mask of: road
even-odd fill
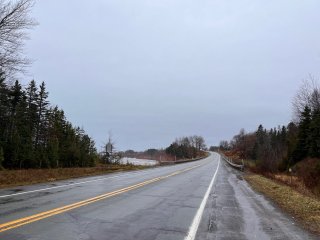
[[[160,239],[166,240],[217,239],[318,239],[298,227],[296,223],[269,202],[262,196],[252,191],[242,178],[241,174],[227,166],[216,153],[212,153],[210,157],[199,161],[132,172],[118,173],[95,177],[91,177],[48,184],[42,184],[10,189],[0,190],[0,240],[54,240],[58,239],[65,240],[73,239],[82,240],[101,240],[105,239],[122,240],[137,239],[141,240]]]

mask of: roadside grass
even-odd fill
[[[320,190],[315,187],[307,187],[302,177],[295,172],[294,173],[284,172],[274,172],[276,173],[268,172],[264,172],[260,170],[257,167],[255,162],[251,160],[244,160],[244,161],[246,172],[258,174],[282,184],[286,185],[303,194],[311,197],[320,199]]]
[[[315,233],[320,234],[320,201],[318,198],[309,196],[301,193],[297,191],[291,187],[270,179],[257,174],[248,174],[244,177],[250,185],[256,190],[261,193],[262,193],[272,200],[283,209],[293,215],[305,228],[310,230]]]
[[[116,172],[125,171],[138,170],[148,168],[151,166],[118,165],[114,164],[108,165],[100,165],[95,167],[79,168],[68,168],[46,169],[36,169],[14,170],[4,170],[0,171],[0,188],[4,188],[18,186],[33,184],[38,183],[50,182],[58,180],[63,180],[82,177],[99,175]]]

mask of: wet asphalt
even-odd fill
[[[262,195],[253,191],[245,180],[243,180],[243,173],[229,166],[226,162],[222,162],[215,184],[207,203],[197,235],[196,239],[201,240],[207,239],[242,240],[248,239],[265,240],[297,240],[320,239],[320,237],[306,231],[301,228],[294,218],[286,214],[273,203]]]
[[[141,240],[175,240],[184,239],[187,235],[191,224],[217,168],[220,157],[214,153],[209,157],[199,161],[132,172],[118,173],[86,178],[0,190],[0,225],[4,223],[84,200],[158,177],[164,176],[177,171],[201,165],[193,169],[109,198],[105,199],[59,214],[0,233],[0,240],[54,240],[58,239],[99,240],[109,239],[120,240],[136,239]],[[262,196],[254,192],[242,178],[242,173],[229,167],[221,160],[217,175],[196,235],[196,239],[320,239],[300,228],[298,224]]]

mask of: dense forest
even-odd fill
[[[73,126],[66,119],[64,111],[55,106],[51,106],[48,100],[48,93],[43,81],[38,88],[35,81],[31,81],[25,88],[17,81],[12,85],[6,84],[5,78],[5,74],[0,72],[0,166],[6,168],[43,168],[72,167],[77,166],[81,167],[94,165],[97,157],[97,155],[93,140],[81,129]]]

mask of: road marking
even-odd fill
[[[80,182],[67,184],[58,186],[50,187],[39,189],[27,191],[16,193],[4,195],[1,195],[0,198],[4,198],[9,197],[20,195],[28,194],[38,192],[54,189],[66,187],[83,184],[88,183],[105,180],[107,179],[111,179],[123,177],[130,176],[140,175],[142,173],[148,172],[152,173],[150,171],[146,170],[144,171],[135,172],[128,174],[118,175],[114,176],[99,178],[97,179]]]
[[[11,221],[6,223],[0,224],[0,232],[8,231],[9,230],[15,228],[43,219],[78,208],[98,201],[130,191],[144,186],[164,179],[183,173],[202,166],[207,163],[203,163],[195,166],[176,171],[168,175],[162,176],[155,178],[127,187],[117,190],[110,192],[88,199],[71,204],[60,207],[26,217]]]
[[[221,157],[219,154],[219,160],[217,168],[212,179],[206,192],[198,210],[189,229],[188,235],[186,236],[184,240],[194,240],[200,223],[203,213],[205,207],[214,182],[219,168]]]

